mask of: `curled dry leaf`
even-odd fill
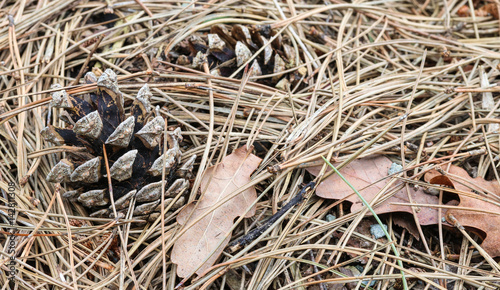
[[[500,256],[500,215],[491,214],[491,212],[500,213],[500,205],[490,200],[492,194],[500,197],[500,186],[496,180],[488,181],[480,177],[474,178],[470,177],[465,170],[457,166],[452,165],[449,169],[447,175],[443,175],[436,170],[429,171],[425,176],[425,180],[432,184],[438,184],[452,187],[464,194],[459,194],[460,202],[456,209],[450,209],[446,211],[446,215],[452,215],[457,219],[460,224],[478,235],[484,239],[481,246],[490,256],[495,257]],[[486,198],[475,194],[474,191],[486,192]],[[465,209],[459,207],[476,209],[480,211],[473,211]],[[484,211],[484,213],[479,212]]]
[[[392,163],[387,157],[379,155],[374,157],[358,159],[353,161],[339,171],[360,193],[369,203],[390,180],[387,176]],[[317,186],[316,193],[319,197],[330,199],[341,199],[347,197],[346,200],[352,203],[351,212],[357,211],[363,207],[363,203],[353,191],[337,174],[333,174]],[[400,212],[413,213],[410,206],[393,204],[394,203],[410,203],[407,190],[405,187],[389,198],[378,205],[374,209],[377,214]],[[416,212],[420,225],[427,225],[436,224],[438,216],[435,209],[427,207],[417,207]],[[410,194],[414,203],[423,204],[438,204],[438,198],[434,196],[424,193],[422,189],[415,190],[410,186]],[[306,169],[313,175],[318,175],[322,166],[318,166]]]
[[[190,228],[177,240],[173,247],[171,259],[177,266],[177,274],[181,277],[187,277],[195,272],[200,275],[213,265],[229,241],[231,236],[230,230],[234,219],[244,214],[257,197],[255,188],[251,187],[218,207],[214,209],[213,206],[251,181],[250,176],[260,163],[262,159],[250,153],[253,149],[243,146],[224,158],[219,165],[208,168],[204,174],[201,184],[201,190],[204,194],[201,200],[195,204],[191,203],[182,210],[177,217],[177,222],[182,225],[186,225]],[[245,217],[252,217],[255,213],[255,206],[246,213]],[[198,220],[203,214],[205,216]],[[194,226],[189,226],[194,222]]]

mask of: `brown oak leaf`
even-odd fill
[[[201,183],[201,191],[204,195],[200,201],[188,205],[177,215],[177,223],[189,226],[194,222],[196,223],[182,234],[174,244],[171,257],[172,262],[178,265],[176,274],[181,277],[187,277],[195,272],[200,275],[213,265],[231,238],[230,230],[233,225],[233,220],[245,213],[257,197],[256,190],[252,187],[232,198],[217,208],[211,208],[216,204],[250,182],[250,176],[260,163],[262,159],[250,153],[253,149],[243,146],[222,159],[221,163],[206,170]],[[252,217],[255,213],[255,206],[246,213],[245,217]],[[199,221],[195,220],[204,215]]]
[[[367,202],[370,202],[377,194],[391,179],[387,178],[389,168],[391,167],[392,161],[383,155],[358,159],[353,161],[340,170],[341,174],[357,189]],[[346,200],[353,203],[351,210],[353,212],[359,210],[364,206],[362,202],[349,186],[336,174],[333,174],[317,186],[316,190],[316,194],[321,197],[329,199],[341,199],[347,196]],[[410,203],[406,187],[403,188],[373,209],[378,214],[397,212],[413,213],[410,206],[394,204],[392,203]],[[416,207],[417,216],[421,225],[429,225],[437,223],[438,215],[436,209],[428,207]],[[415,190],[410,186],[410,192],[413,202],[419,204],[438,204],[438,198],[434,196],[424,193],[422,189]],[[311,174],[316,175],[320,172],[322,166],[312,167],[307,169]]]
[[[470,9],[468,5],[464,5],[460,7],[457,12],[457,15],[461,17],[468,17],[470,14]]]
[[[424,176],[425,180],[432,184],[439,184],[453,187],[456,190],[464,193],[459,195],[460,202],[457,208],[447,210],[446,215],[452,214],[461,225],[483,238],[481,246],[490,256],[495,257],[500,256],[500,216],[489,213],[484,213],[459,208],[472,208],[489,212],[493,212],[500,213],[500,207],[498,203],[488,202],[490,194],[500,196],[500,186],[496,180],[488,181],[480,177],[474,178],[470,177],[465,170],[457,166],[451,165],[446,176],[441,174],[436,170],[431,170]],[[474,194],[474,191],[489,192],[492,194],[486,193],[486,197]]]

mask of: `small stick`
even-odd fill
[[[263,225],[259,227],[254,229],[244,236],[234,241],[229,244],[229,250],[232,254],[237,251],[254,240],[258,237],[268,229],[282,216],[290,209],[294,206],[301,203],[304,199],[304,195],[308,189],[314,189],[316,182],[310,182],[303,187],[295,197],[294,197],[284,206],[275,214],[268,219]]]

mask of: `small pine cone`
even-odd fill
[[[307,70],[303,67],[287,72],[287,70],[295,68],[304,62],[301,56],[297,54],[290,41],[283,39],[280,34],[269,44],[270,40],[276,35],[276,31],[271,30],[269,26],[247,26],[238,24],[232,25],[229,30],[225,25],[218,24],[211,27],[210,33],[204,35],[196,34],[176,46],[169,56],[175,62],[180,65],[202,70],[203,61],[207,61],[211,75],[228,77],[248,62],[250,76],[273,75],[268,78],[258,79],[258,82],[273,86],[283,90],[289,89],[291,85],[301,84],[306,75]],[[264,49],[251,60],[252,56],[262,48]],[[241,77],[243,70],[237,75]]]
[[[114,212],[111,204],[104,156],[103,145],[106,146],[107,159],[109,163],[115,209],[121,217],[125,214],[131,203],[135,202],[134,216],[145,216],[160,211],[160,205],[163,171],[165,171],[165,205],[179,194],[185,193],[189,187],[189,180],[196,155],[180,166],[181,152],[179,143],[182,139],[180,128],[167,132],[167,144],[163,144],[165,121],[161,116],[151,117],[150,99],[152,95],[146,84],[141,88],[130,109],[130,117],[125,115],[123,95],[118,88],[116,74],[108,68],[98,79],[93,73],[88,73],[85,78],[88,84],[97,82],[98,91],[87,97],[70,96],[62,89],[53,93],[50,106],[63,109],[62,119],[69,124],[65,129],[50,125],[43,129],[41,133],[45,140],[58,145],[78,146],[86,148],[85,154],[73,154],[62,160],[52,168],[46,180],[55,183],[65,183],[74,189],[62,195],[72,201],[77,201],[92,211],[91,217],[112,217]],[[171,208],[175,209],[182,206],[183,196]],[[163,155],[165,145],[166,149]]]

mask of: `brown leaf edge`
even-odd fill
[[[189,204],[177,215],[177,222],[181,225],[188,225],[187,229],[174,244],[171,256],[171,261],[177,265],[177,276],[182,277],[188,277],[195,273],[200,275],[214,264],[230,240],[231,236],[230,230],[233,225],[233,220],[241,215],[253,202],[257,197],[255,188],[251,187],[226,202],[214,210],[207,214],[215,204],[233,193],[250,181],[250,176],[260,163],[262,159],[250,153],[254,147],[247,148],[244,146],[237,149],[231,154],[223,158],[220,164],[208,168],[203,176],[200,189],[205,194],[198,202]],[[244,216],[249,218],[255,214],[255,206]],[[194,225],[189,225],[195,221]]]

